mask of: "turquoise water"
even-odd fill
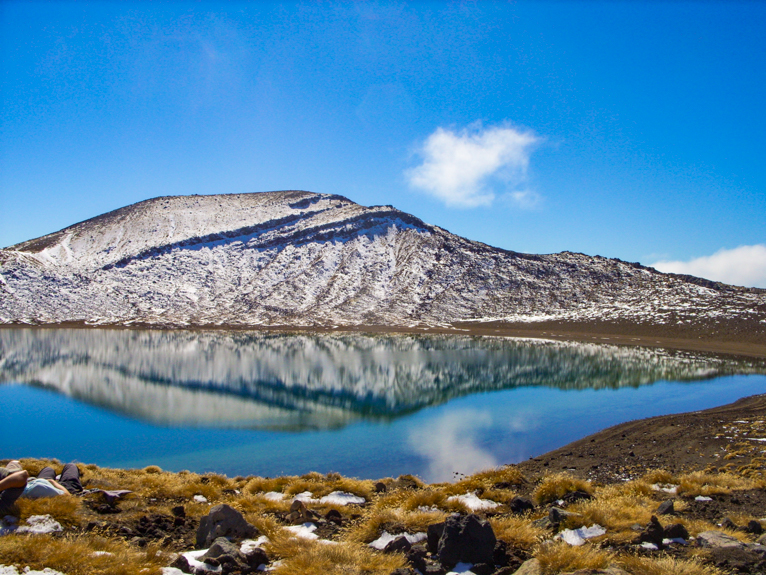
[[[229,475],[273,475],[336,471],[353,476],[372,478],[414,473],[429,481],[452,479],[453,474],[519,461],[557,447],[608,426],[636,418],[707,408],[766,391],[762,365],[714,356],[610,346],[580,345],[490,338],[333,335],[267,335],[255,333],[0,329],[0,401],[5,417],[0,439],[0,457],[51,457],[123,467],[142,467],[153,463],[169,470],[215,471]]]

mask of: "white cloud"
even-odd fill
[[[532,146],[540,140],[530,132],[522,132],[510,127],[483,127],[478,123],[457,132],[439,127],[426,140],[418,152],[423,160],[420,165],[407,171],[406,175],[411,186],[424,191],[445,202],[448,206],[463,207],[474,207],[491,204],[496,196],[487,185],[490,179],[497,178],[514,187],[524,181]],[[517,204],[524,207],[532,192],[511,192],[520,196],[515,198]]]
[[[414,429],[410,434],[409,443],[413,450],[428,460],[428,469],[425,479],[431,483],[455,480],[454,472],[462,473],[467,475],[480,470],[496,467],[498,463],[494,456],[481,448],[478,444],[477,432],[481,429],[491,427],[492,421],[489,412],[466,409],[448,413],[420,428]]]
[[[651,265],[659,271],[692,275],[739,286],[766,288],[766,245],[762,244],[747,246],[742,246],[732,249],[721,249],[712,255],[700,257],[686,262],[680,261],[659,261]]]

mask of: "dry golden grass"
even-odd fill
[[[562,542],[547,542],[540,546],[535,556],[540,562],[544,575],[552,575],[580,569],[604,569],[613,561],[614,555],[598,549],[589,544],[574,547]]]
[[[732,473],[721,473],[713,474],[700,471],[682,475],[677,478],[678,486],[678,494],[684,497],[694,497],[700,495],[706,496],[729,493],[733,490],[741,490],[758,488],[758,483],[746,477]]]
[[[628,555],[621,558],[619,562],[622,568],[636,575],[724,575],[724,572],[713,566],[704,565],[697,561],[691,560],[678,559],[669,557],[656,558],[647,558]]]
[[[644,524],[648,523],[657,504],[654,500],[647,496],[637,495],[635,486],[614,484],[597,489],[594,499],[581,501],[569,506],[567,510],[582,515],[570,520],[576,524],[571,526],[589,525],[596,523],[604,527],[609,531],[618,531],[628,529],[635,523]]]
[[[46,535],[8,535],[0,538],[0,563],[39,570],[48,567],[70,575],[159,575],[161,566],[167,566],[172,559],[153,546],[142,549],[130,546],[122,541],[84,535],[76,539],[56,538]],[[96,551],[103,551],[108,554],[96,555]]]
[[[590,482],[579,479],[567,473],[562,472],[546,476],[543,479],[533,492],[533,498],[537,504],[542,505],[558,500],[568,493],[580,490],[585,492],[592,493],[593,489]]]
[[[333,544],[277,536],[267,547],[267,552],[272,556],[281,558],[281,563],[270,572],[276,575],[350,575],[354,574],[377,575],[388,575],[394,570],[406,566],[407,562],[403,555],[376,553],[366,545],[348,542]]]
[[[523,517],[515,516],[505,516],[503,517],[490,517],[489,521],[496,535],[497,539],[505,541],[513,546],[527,550],[531,550],[534,546],[540,543],[549,533],[545,530],[532,524],[532,521]]]
[[[16,505],[19,511],[19,519],[23,521],[29,517],[35,515],[49,515],[64,526],[72,527],[81,525],[83,521],[82,517],[79,513],[82,503],[80,498],[72,496],[61,496],[37,499],[31,499],[21,498],[17,500]]]

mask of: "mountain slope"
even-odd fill
[[[289,191],[233,195],[161,197],[131,205],[51,234],[0,250],[0,323],[43,323],[84,322],[89,324],[187,326],[266,326],[449,325],[460,322],[603,321],[658,325],[685,325],[707,330],[720,321],[735,322],[750,333],[766,328],[766,291],[737,288],[700,279],[664,274],[637,264],[567,252],[548,255],[527,255],[499,249],[462,238],[389,206],[363,207],[339,196]]]

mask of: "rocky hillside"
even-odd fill
[[[341,196],[289,191],[256,194],[162,197],[134,204],[42,237],[0,250],[0,324],[48,324],[75,322],[97,325],[224,326],[449,326],[463,322],[605,321],[647,325],[682,325],[710,331],[720,322],[735,322],[745,333],[766,333],[766,291],[734,287],[696,278],[665,274],[638,264],[568,252],[546,255],[520,254],[464,239],[389,206],[362,207]]]

